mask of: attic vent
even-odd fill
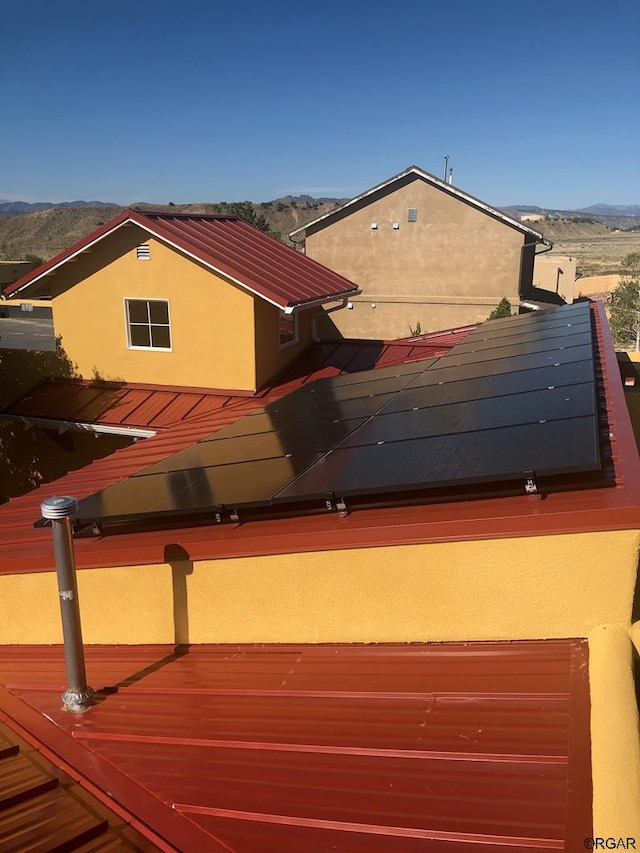
[[[148,243],[144,243],[137,246],[136,250],[137,260],[150,260],[150,247]]]
[[[407,221],[410,222],[417,222],[418,212],[416,208],[409,208],[408,211]]]

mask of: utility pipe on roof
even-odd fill
[[[43,518],[51,520],[63,632],[65,660],[68,686],[62,695],[63,711],[82,712],[89,708],[94,691],[87,683],[78,599],[73,542],[71,532],[71,517],[77,513],[77,501],[72,497],[50,497],[41,503],[41,511]]]

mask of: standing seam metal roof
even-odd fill
[[[238,853],[317,853],[336,849],[345,853],[444,853],[476,850],[509,851],[572,850],[592,833],[587,641],[553,641],[364,645],[295,645],[156,647],[87,647],[87,674],[100,700],[86,714],[74,715],[59,710],[65,679],[61,647],[3,648],[0,659],[0,714],[41,748],[48,749],[109,804],[117,805],[178,850]],[[5,825],[0,810],[0,842]]]
[[[163,213],[127,209],[106,224],[5,289],[4,296],[16,296],[28,288],[32,288],[48,274],[119,228],[131,223],[136,225],[188,255],[197,261],[231,279],[239,285],[283,309],[291,309],[353,295],[360,291],[357,285],[261,231],[238,217]]]

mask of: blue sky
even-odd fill
[[[440,176],[444,153],[449,155],[456,185],[494,205],[533,204],[550,207],[582,207],[593,203],[640,204],[640,2],[633,0],[541,0],[534,4],[508,0],[324,0],[320,3],[280,0],[108,0],[23,0],[3,8],[0,56],[0,101],[6,121],[0,131],[0,198],[29,201],[100,200],[120,202],[266,201],[289,193],[351,197],[413,164]]]

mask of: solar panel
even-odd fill
[[[277,512],[281,514],[334,508],[345,499],[400,503],[419,492],[421,500],[460,499],[496,492],[511,493],[567,487],[567,479],[600,470],[598,418],[590,309],[586,302],[482,325],[442,358],[315,381],[136,475],[80,502],[79,520],[99,524],[200,515],[217,520]]]

